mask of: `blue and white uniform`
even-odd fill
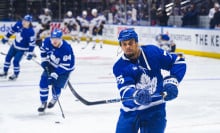
[[[15,48],[19,50],[31,52],[33,52],[35,45],[35,39],[33,27],[28,28],[24,28],[22,24],[22,21],[18,21],[11,29],[7,34],[6,37],[9,38],[10,38],[11,35],[15,34],[16,37],[15,38],[14,42],[12,43],[14,47]]]
[[[56,83],[55,81],[53,85],[53,89],[56,92],[52,91],[53,97],[56,101],[61,92],[61,89],[64,88],[68,80],[70,74],[74,69],[75,62],[75,58],[74,53],[70,45],[65,40],[61,40],[61,43],[59,47],[54,47],[51,41],[51,38],[49,37],[44,40],[40,49],[41,50],[41,54],[42,62],[47,62],[48,64],[48,68],[47,72],[46,70],[42,73],[40,83],[40,98],[42,103],[46,102],[48,99],[48,94],[49,92],[48,85],[51,85],[50,80],[49,78],[53,72],[53,75],[56,79]]]
[[[32,16],[28,15],[26,15],[23,19],[22,21],[17,21],[15,25],[11,27],[11,28],[4,38],[3,37],[2,42],[7,42],[10,37],[14,34],[15,34],[15,39],[12,44],[6,56],[4,66],[4,73],[7,75],[8,70],[10,66],[12,58],[14,58],[13,62],[14,68],[14,74],[13,79],[18,77],[18,76],[20,72],[20,62],[24,53],[25,52],[26,52],[30,55],[31,55],[35,47],[35,33],[31,24],[32,18]],[[29,23],[29,27],[24,27],[24,24],[22,23],[27,23],[27,22]]]
[[[176,54],[169,54],[153,45],[145,45],[147,46],[142,46],[140,47],[141,51],[141,54],[137,60],[133,61],[127,58],[123,55],[115,64],[113,68],[113,71],[115,76],[117,80],[118,87],[122,98],[131,97],[132,92],[136,89],[142,89],[146,88],[150,89],[151,95],[159,95],[162,93],[163,89],[163,77],[161,73],[161,69],[167,70],[171,72],[170,75],[172,75],[176,77],[179,83],[181,81],[185,73],[186,69],[185,61],[184,60],[179,58]],[[125,113],[127,112],[143,110],[158,105],[163,104],[164,102],[161,97],[154,102],[148,105],[140,105],[142,106],[136,105],[133,101],[129,101],[123,102],[123,107],[122,105],[121,111]],[[155,60],[156,57],[159,60]]]
[[[154,45],[147,45],[140,47],[141,52],[138,58],[134,60],[129,59],[124,55],[114,64],[113,71],[117,81],[117,85],[120,93],[121,98],[127,98],[132,97],[135,91],[139,89],[147,89],[150,93],[153,98],[151,104],[143,105],[137,104],[134,100],[130,100],[122,102],[121,113],[117,124],[116,133],[137,133],[140,127],[141,133],[151,132],[156,133],[164,133],[166,125],[166,116],[165,105],[166,103],[162,96],[163,90],[164,90],[163,85],[164,80],[160,70],[163,69],[170,71],[170,75],[174,76],[179,82],[181,82],[185,74],[186,69],[186,65],[184,59],[179,57],[175,54],[170,54]]]

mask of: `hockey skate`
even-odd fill
[[[9,75],[9,80],[16,80],[18,76],[14,74],[10,76]]]
[[[53,97],[50,102],[49,102],[47,107],[50,109],[51,108],[53,108],[57,101],[57,99],[53,99]]]
[[[92,47],[92,50],[95,50],[96,44],[95,43]]]
[[[38,109],[38,112],[44,112],[47,106],[47,102],[45,102],[43,103],[42,104]]]
[[[5,78],[7,77],[7,73],[5,72],[1,73],[0,72],[0,77]]]

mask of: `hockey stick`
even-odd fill
[[[63,119],[65,119],[64,111],[63,110],[58,96],[55,89],[53,83],[52,86],[52,91],[55,95],[56,96],[59,107],[62,114]],[[46,70],[48,77],[50,75],[49,70],[46,66],[45,72]],[[41,63],[37,62],[35,62],[39,64]]]
[[[129,97],[121,99],[123,98],[117,98],[105,100],[91,101],[89,101],[85,99],[76,92],[76,91],[71,84],[69,80],[68,82],[68,85],[70,89],[73,94],[78,100],[84,104],[89,106],[92,105],[97,105],[104,104],[115,103],[127,101],[132,100],[134,100],[134,97]],[[155,95],[151,96],[152,100],[155,99],[153,100],[158,100],[162,98],[163,100],[166,96],[166,95],[163,91],[163,93],[159,95]]]
[[[1,55],[6,55],[6,53],[2,52],[0,52]]]
[[[32,56],[34,57],[30,60],[32,60],[38,64],[40,63],[35,59],[33,59],[37,57],[36,56]],[[3,52],[0,52],[0,54],[6,56],[7,54]],[[28,56],[26,54],[23,55]]]
[[[63,119],[65,119],[64,111],[63,110],[58,96],[56,93],[55,89],[54,88],[52,84],[52,90],[56,96],[57,97],[57,101],[61,112],[62,114]]]
[[[69,80],[68,83],[68,85],[71,91],[76,98],[81,102],[86,105],[96,105],[103,104],[114,103],[126,101],[135,99],[133,97],[125,98],[124,99],[118,98],[105,100],[93,101],[89,101],[85,99],[76,92],[76,91],[71,84]]]
[[[33,57],[31,60],[37,64],[41,66],[41,63],[35,58],[37,57]]]

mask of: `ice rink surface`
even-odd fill
[[[42,70],[40,66],[33,61],[29,61],[24,58],[21,63],[21,72],[18,79],[15,81],[8,81],[5,79],[0,79],[0,133],[78,133],[114,133],[121,103],[116,103],[91,106],[87,106],[76,100],[76,99],[70,91],[68,86],[62,90],[62,94],[60,98],[60,102],[64,112],[65,118],[63,118],[60,110],[58,104],[52,109],[47,109],[45,115],[39,115],[36,109],[40,106],[39,89],[39,81]],[[220,133],[220,64],[220,60],[208,58],[186,55],[187,69],[186,76],[179,86],[179,97],[175,100],[167,103],[167,124],[166,133]],[[92,50],[90,45],[83,50],[81,49],[84,44],[72,44],[75,53],[76,59],[75,71],[71,73],[70,81],[77,92],[86,99],[90,101],[102,100],[115,98],[119,98],[119,96],[112,70],[113,63],[120,57],[116,55],[121,51],[117,46],[104,45],[103,49],[100,49],[98,44],[95,50]],[[9,46],[1,45],[0,47],[0,51],[6,53]],[[0,62],[1,72],[5,56],[0,55]],[[38,54],[38,48],[34,51]],[[10,69],[9,76],[12,72],[12,69]],[[50,94],[49,101],[51,97],[51,92]]]

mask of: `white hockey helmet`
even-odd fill
[[[47,8],[45,8],[44,11],[44,13],[49,13],[51,11]]]
[[[68,11],[67,14],[68,17],[71,17],[72,15],[72,11]]]
[[[220,7],[219,3],[216,2],[214,5],[215,8],[219,8]]]
[[[87,15],[87,11],[85,10],[83,11],[82,12],[82,16],[86,17]]]
[[[92,8],[91,14],[94,16],[96,16],[98,11],[96,11],[98,10],[94,8],[93,10]]]

